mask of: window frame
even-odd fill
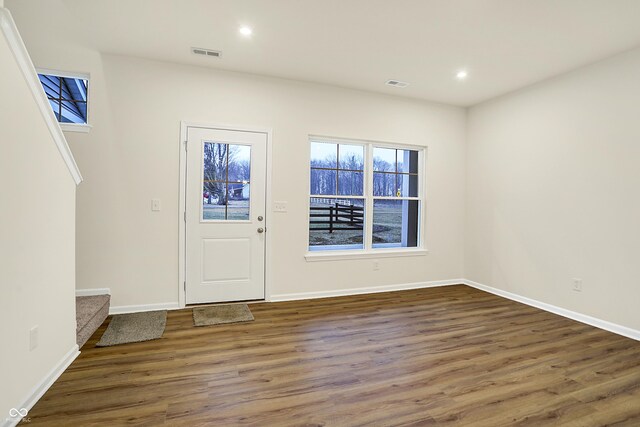
[[[204,219],[204,201],[203,198],[200,202],[200,213],[199,222],[202,224],[229,224],[233,225],[238,224],[248,224],[252,223],[251,206],[251,197],[249,200],[249,208],[248,219],[228,219],[228,203],[225,207],[225,219]],[[201,183],[205,182],[204,171],[205,171],[204,162],[205,155],[204,153],[206,144],[220,144],[229,146],[236,145],[244,146],[250,148],[250,169],[253,164],[253,146],[250,144],[236,142],[232,142],[224,140],[210,140],[202,139],[200,148],[201,152],[200,179]],[[229,151],[227,151],[225,169],[225,181],[214,181],[217,182],[224,182],[225,186],[225,192],[228,192],[228,184],[237,184],[242,182],[234,181],[229,182],[228,179]],[[251,185],[251,168],[250,171],[250,179],[247,184]]]
[[[426,167],[428,146],[370,140],[363,140],[313,135],[308,135],[307,190],[307,247],[305,257],[306,261],[319,261],[343,259],[383,258],[392,257],[419,256],[427,254],[425,235],[426,223],[427,201],[426,193],[427,173]],[[309,250],[310,238],[309,233],[311,197],[334,198],[354,198],[363,199],[365,210],[364,215],[363,248],[353,249]],[[364,179],[362,196],[332,195],[317,195],[311,194],[310,176],[311,172],[311,146],[313,142],[352,145],[361,145],[364,149]],[[374,200],[419,200],[418,225],[418,247],[373,247],[373,208]],[[418,192],[416,197],[373,196],[373,179],[374,175],[373,158],[374,147],[402,150],[412,150],[418,152]]]
[[[36,68],[36,73],[46,75],[57,77],[87,80],[86,122],[87,123],[66,123],[55,120],[63,131],[87,133],[91,130],[92,126],[90,123],[90,115],[91,83],[90,85],[91,78],[89,73],[73,72],[64,71],[42,68]],[[47,95],[47,101],[50,101],[48,97]]]

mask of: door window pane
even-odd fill
[[[229,174],[228,181],[231,182],[242,182],[240,183],[248,182],[250,178],[250,170],[251,150],[250,146],[236,145],[231,145],[229,153]]]
[[[362,249],[364,238],[364,199],[344,199],[311,197],[310,202],[310,217],[309,234],[310,250],[331,250]]]
[[[203,187],[202,210],[202,220],[250,220],[250,166],[251,150],[250,146],[209,142],[205,142],[203,149]]]
[[[229,197],[227,209],[227,220],[249,220],[249,206],[250,184],[234,183],[229,183],[228,185]]]
[[[212,198],[212,192],[208,191],[206,185],[203,191],[203,220],[224,220],[226,213],[226,206],[218,204],[216,198]]]
[[[419,200],[374,200],[373,217],[373,236],[372,245],[374,248],[397,247],[418,247]]]
[[[227,163],[227,159],[229,144],[211,143],[204,143],[204,177],[205,183],[211,181],[226,182]],[[224,193],[215,193],[215,196],[223,197]]]

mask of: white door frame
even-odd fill
[[[179,293],[179,308],[185,308],[186,304],[186,219],[186,164],[187,160],[186,151],[186,145],[188,128],[192,127],[221,130],[265,133],[267,137],[266,144],[266,164],[265,227],[266,231],[265,236],[266,241],[265,250],[265,270],[264,274],[265,286],[265,301],[271,301],[271,240],[270,236],[271,228],[271,208],[272,204],[271,193],[272,158],[272,129],[244,126],[226,125],[187,121],[181,121],[180,129],[179,152],[180,163],[179,168],[179,206],[178,210],[179,216],[179,281],[178,285]]]

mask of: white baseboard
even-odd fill
[[[173,310],[180,309],[179,303],[175,302],[170,303],[164,303],[152,304],[136,305],[120,306],[110,307],[109,313],[110,315],[131,313],[151,311],[164,310]]]
[[[583,323],[620,335],[636,340],[640,341],[640,331],[610,322],[566,309],[542,302],[526,297],[469,280],[465,279],[462,283],[480,290],[534,307]]]
[[[590,316],[546,303],[466,279],[454,279],[448,280],[391,285],[336,290],[272,295],[269,301],[273,302],[303,300],[374,293],[425,288],[462,284],[534,307],[614,333],[636,340],[640,341],[640,331]]]
[[[76,289],[76,297],[82,296],[86,296],[107,295],[111,295],[111,293],[110,288],[96,288],[94,289]]]
[[[35,404],[76,358],[80,353],[78,346],[74,345],[72,348],[50,372],[44,377],[40,383],[35,386],[21,404],[14,406],[17,409],[25,409],[28,411],[32,409]],[[2,425],[6,427],[12,427],[18,425],[22,420],[22,418],[6,418]]]
[[[269,302],[275,302],[313,299],[365,294],[404,290],[418,289],[453,285],[460,284],[464,284],[464,279],[455,279],[451,280],[447,280],[424,282],[368,287],[322,291],[297,293],[281,294],[271,295]]]

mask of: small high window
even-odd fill
[[[70,125],[88,125],[88,76],[54,74],[48,72],[38,74],[41,83],[55,116],[59,123]]]

